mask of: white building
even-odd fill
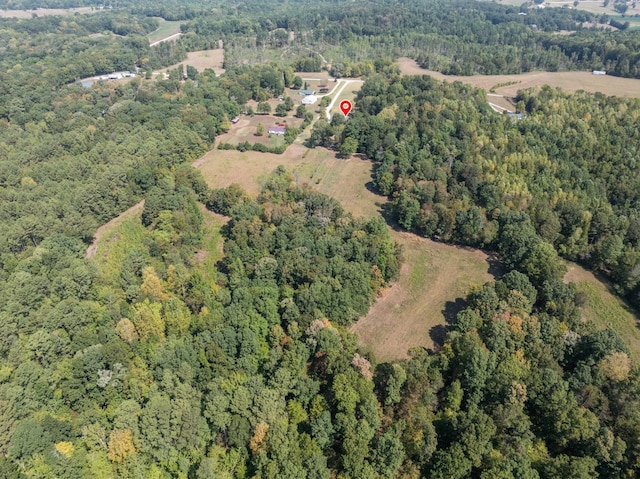
[[[312,105],[316,103],[318,99],[318,97],[314,95],[307,95],[301,101],[303,105]]]

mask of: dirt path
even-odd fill
[[[93,258],[96,254],[98,249],[98,244],[104,233],[117,223],[126,217],[128,217],[142,210],[144,206],[144,199],[139,202],[108,222],[99,227],[94,234],[93,242],[89,246],[86,251],[85,257],[89,259]]]
[[[145,200],[143,199],[116,217],[99,227],[94,234],[93,241],[88,247],[86,251],[85,257],[89,259],[95,257],[98,249],[98,245],[104,233],[121,220],[126,217],[128,217],[139,211],[141,211],[144,206]],[[190,164],[197,169],[206,159],[206,154]]]
[[[148,46],[152,47],[161,43],[174,40],[178,40],[181,36],[183,34],[179,32],[171,35],[163,39],[153,42]]]

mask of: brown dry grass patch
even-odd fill
[[[164,73],[171,69],[175,69],[178,65],[182,64],[186,67],[188,65],[192,66],[201,72],[208,68],[213,69],[217,77],[226,71],[223,67],[224,57],[224,49],[215,49],[213,50],[206,50],[191,52],[187,53],[187,59],[174,65],[168,67],[157,71],[157,73]]]
[[[590,72],[532,72],[520,74],[506,75],[449,76],[436,72],[420,68],[414,60],[404,57],[397,60],[403,75],[429,75],[439,80],[452,82],[459,81],[484,89],[488,91],[496,86],[495,93],[514,98],[519,90],[540,86],[547,84],[571,92],[579,90],[602,93],[606,95],[628,97],[640,97],[640,80],[636,79],[615,77],[607,75],[594,75]],[[503,84],[508,82],[516,82],[512,85],[499,87],[495,85]]]
[[[68,15],[76,13],[84,14],[93,13],[97,13],[102,10],[94,9],[90,7],[78,7],[80,8],[56,9],[44,9],[46,8],[31,10],[0,10],[0,18],[18,18],[25,19],[32,18],[34,15],[39,17],[43,16],[62,15]]]

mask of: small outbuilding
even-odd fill
[[[300,91],[299,89],[299,94],[302,95],[306,96],[313,95],[316,93],[315,90],[307,89],[301,89]]]
[[[594,70],[592,71],[593,75],[606,75],[606,71]]]

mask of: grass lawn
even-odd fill
[[[243,114],[237,124],[231,126],[230,130],[219,137],[219,142],[235,145],[246,141],[250,143],[262,143],[269,146],[279,146],[284,144],[284,136],[275,134],[268,134],[269,128],[281,125],[283,124],[290,127],[297,127],[301,125],[304,120],[291,116],[292,111],[288,117],[278,117],[271,115],[256,115],[252,117]],[[264,134],[261,136],[255,136],[258,124],[262,124],[264,128]]]
[[[167,21],[161,18],[157,18],[159,22],[159,26],[158,29],[146,35],[150,43],[158,41],[180,32],[180,26],[186,22],[182,21]]]
[[[631,350],[631,355],[634,360],[640,359],[640,332],[637,312],[615,294],[609,284],[597,277],[591,272],[573,263],[567,262],[568,271],[565,277],[565,281],[575,282],[578,290],[587,295],[588,303],[581,311],[585,320],[591,321],[600,329],[610,327],[618,333]]]

